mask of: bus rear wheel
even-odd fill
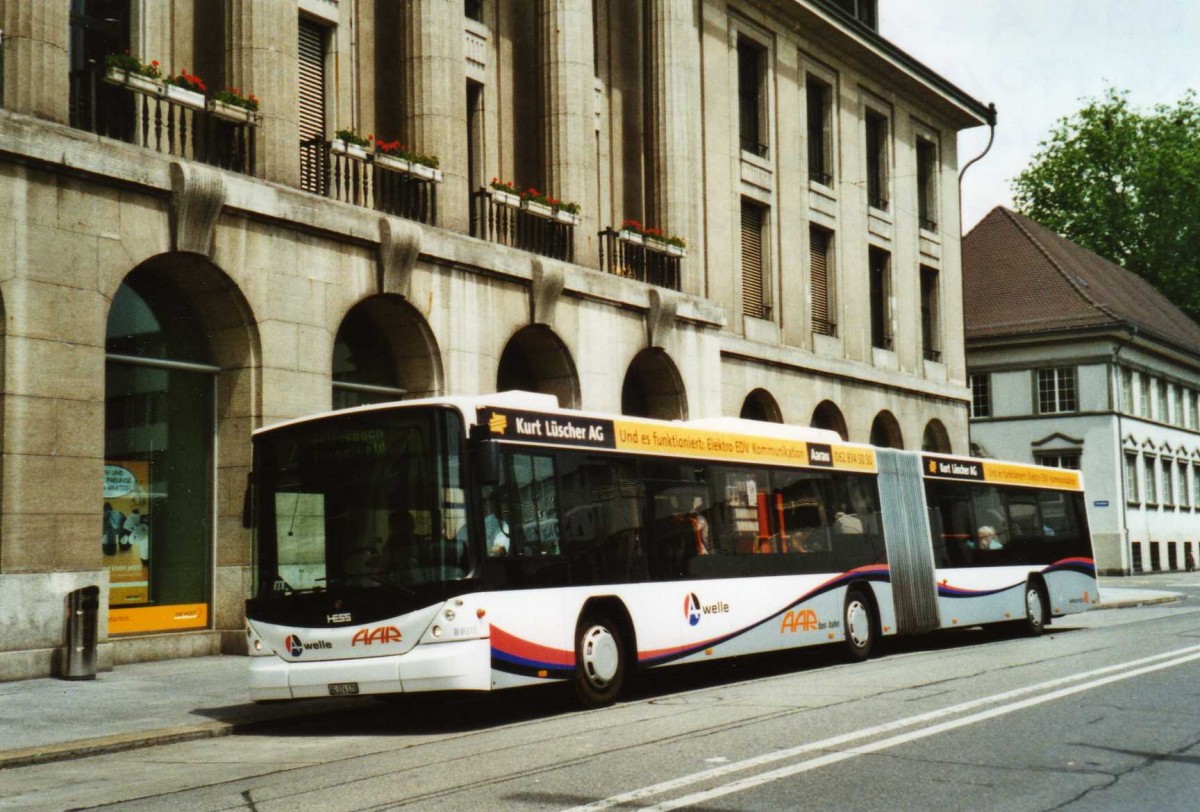
[[[1021,623],[1024,632],[1030,636],[1038,636],[1044,633],[1046,622],[1046,608],[1047,604],[1044,592],[1039,584],[1031,582],[1026,584],[1024,596],[1025,618]]]
[[[604,707],[612,704],[618,695],[624,682],[626,669],[626,653],[619,626],[608,616],[594,616],[585,618],[579,623],[576,636],[576,667],[574,681],[577,694],[584,705],[593,708]]]
[[[870,599],[860,587],[854,587],[848,591],[844,605],[843,629],[845,634],[845,648],[850,659],[854,661],[866,660],[871,654],[875,640],[875,626]]]

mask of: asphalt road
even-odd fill
[[[567,690],[545,689],[473,697],[365,702],[348,712],[281,723],[233,736],[3,771],[4,807],[28,809],[111,808],[138,809],[364,810],[409,807],[427,810],[615,808],[782,809],[1196,810],[1200,806],[1200,588],[1180,588],[1194,596],[1179,604],[1094,612],[1058,623],[1043,639],[1015,638],[995,631],[967,630],[911,641],[893,641],[866,664],[842,664],[831,651],[815,651],[657,673],[641,681],[627,699],[609,710],[579,711]],[[1158,575],[1154,587],[1173,588]]]

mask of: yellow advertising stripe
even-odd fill
[[[730,460],[744,460],[800,466],[810,466],[809,444],[802,441],[723,433],[691,428],[650,425],[619,420],[614,422],[616,449],[643,453],[682,456],[694,456]],[[873,450],[832,446],[832,466],[839,469],[872,472],[876,471],[875,455]]]
[[[109,613],[109,634],[122,634],[153,631],[166,631],[207,627],[207,604],[184,604],[163,606],[130,608],[122,607],[111,607]]]
[[[1003,484],[1044,487],[1078,491],[1082,491],[1081,478],[1079,471],[1069,469],[1032,467],[1005,463],[983,462],[984,481]]]

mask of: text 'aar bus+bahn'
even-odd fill
[[[833,432],[724,418],[679,423],[560,410],[552,396],[510,392],[475,398],[448,398],[364,407],[297,420],[256,431],[251,497],[255,536],[254,593],[247,605],[252,697],[257,700],[443,690],[486,690],[570,680],[587,705],[613,702],[631,670],[828,643],[840,643],[853,658],[867,658],[878,637],[1010,621],[1037,635],[1053,617],[1086,610],[1098,594],[1079,471],[844,444]]]

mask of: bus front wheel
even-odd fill
[[[1047,602],[1045,598],[1045,593],[1039,584],[1031,582],[1026,585],[1024,594],[1025,618],[1022,625],[1025,632],[1031,636],[1039,636],[1045,631]]]
[[[626,665],[626,652],[619,627],[609,616],[586,617],[579,625],[576,638],[576,668],[574,681],[577,694],[585,706],[594,708],[611,705],[619,693],[625,677]]]
[[[861,588],[856,587],[849,590],[845,600],[843,626],[845,634],[845,647],[850,659],[856,661],[866,660],[870,655],[874,645],[875,635],[874,622],[870,600]]]

